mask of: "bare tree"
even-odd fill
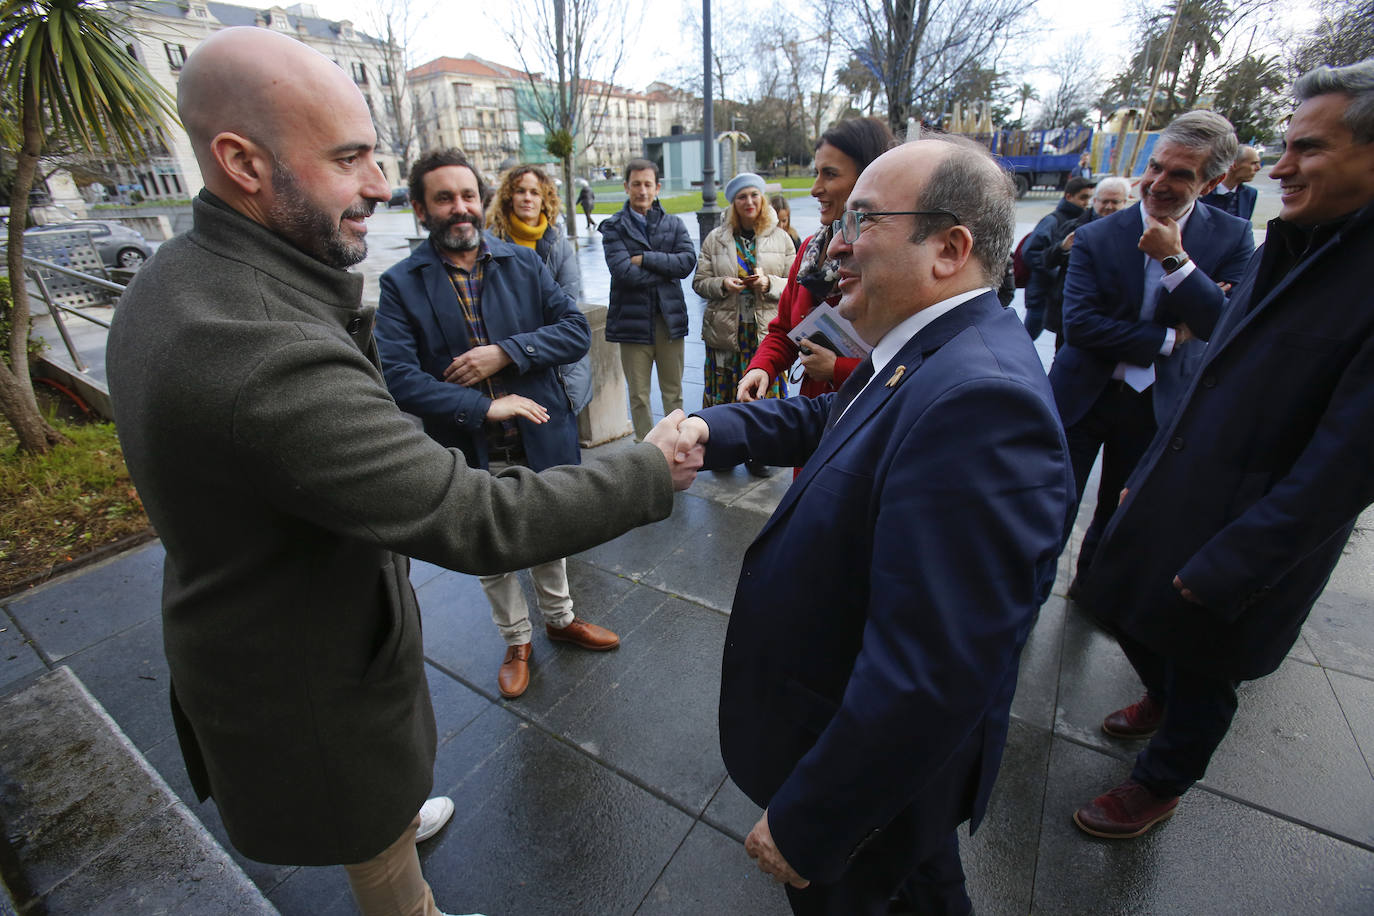
[[[811,117],[811,139],[817,139],[829,125],[822,123],[826,112],[831,106],[831,100],[841,84],[842,52],[839,30],[841,0],[822,0],[815,6],[812,24],[816,36],[809,40],[814,49],[812,60],[812,71],[815,75]]]
[[[1044,101],[1037,122],[1037,127],[1050,128],[1071,126],[1083,123],[1099,94],[1100,82],[1097,63],[1086,50],[1089,44],[1086,36],[1076,36],[1068,41],[1050,60],[1049,69],[1058,75],[1058,84]]]
[[[378,78],[383,89],[385,112],[380,118],[374,110],[374,122],[378,132],[379,145],[398,159],[400,173],[403,181],[417,151],[417,112],[407,90],[406,75],[414,66],[410,48],[414,45],[432,9],[431,4],[417,4],[409,0],[379,0],[369,16],[367,27],[382,40],[383,71]]]
[[[852,23],[849,42],[854,58],[872,73],[886,98],[888,122],[894,131],[903,131],[917,99],[938,97],[969,65],[993,66],[998,52],[1032,8],[1035,0],[947,0],[941,4],[930,0],[846,0]]]
[[[574,158],[595,144],[600,134],[627,43],[626,24],[628,20],[624,0],[533,0],[515,8],[501,27],[519,57],[531,90],[532,115],[546,130],[546,150],[562,162],[567,230],[570,239],[578,236],[573,200]]]
[[[1343,66],[1374,57],[1374,0],[1326,0],[1322,4],[1322,18],[1306,36],[1292,56],[1291,65],[1294,75],[1299,75],[1320,65]]]

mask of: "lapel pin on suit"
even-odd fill
[[[889,389],[895,388],[900,382],[903,377],[906,370],[905,365],[899,365],[894,371],[890,378],[885,382],[885,387]]]

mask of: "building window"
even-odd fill
[[[187,58],[187,52],[184,45],[176,44],[164,43],[164,49],[169,65],[173,71],[179,71],[184,64]]]
[[[392,72],[390,66],[380,66],[378,74],[378,79],[381,86],[390,86],[392,83]]]
[[[355,61],[351,65],[352,76],[355,82],[360,85],[366,85],[368,81],[366,67],[364,63]]]

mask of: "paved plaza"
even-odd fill
[[[744,855],[742,840],[760,813],[729,781],[719,754],[716,725],[721,649],[742,554],[791,480],[785,471],[761,481],[740,470],[702,474],[692,489],[676,496],[672,517],[570,558],[569,573],[578,613],[620,632],[623,645],[613,653],[589,653],[535,636],[532,687],[516,701],[499,698],[495,675],[504,649],[476,578],[416,562],[411,575],[423,609],[428,676],[440,733],[434,792],[453,796],[457,814],[438,836],[420,848],[425,870],[443,911],[501,916],[633,914],[786,914],[784,894]],[[1065,595],[1073,554],[1092,510],[1093,481],[1054,589],[1025,650],[1006,755],[986,821],[963,848],[971,895],[980,914],[1374,914],[1374,534],[1358,532],[1292,652],[1274,675],[1242,687],[1239,713],[1205,780],[1185,798],[1173,818],[1141,839],[1121,843],[1087,838],[1069,820],[1075,807],[1124,778],[1139,743],[1108,738],[1097,726],[1104,714],[1139,697],[1140,688],[1119,649]],[[173,733],[159,612],[163,548],[156,541],[0,603],[0,697],[24,689],[53,668],[68,666],[209,834],[227,844],[214,804],[194,800]],[[342,869],[266,866],[231,854],[258,889],[283,915],[324,916],[355,913]],[[119,899],[144,901],[128,909],[100,905],[47,912],[235,912],[182,889],[139,896],[124,886]],[[689,295],[694,320],[687,353],[688,405],[700,404],[700,301]],[[586,301],[605,299],[590,270]],[[588,457],[626,447],[623,440],[585,452]],[[583,250],[584,266],[601,253],[594,240]]]

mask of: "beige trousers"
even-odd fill
[[[419,813],[392,845],[375,857],[359,864],[345,866],[352,891],[362,916],[442,916],[434,903],[432,893],[422,874],[415,843],[415,835],[420,823]]]
[[[636,441],[642,441],[654,425],[650,403],[650,391],[652,372],[657,365],[660,397],[665,416],[683,406],[682,383],[685,356],[684,339],[670,340],[668,326],[661,313],[656,313],[653,334],[653,344],[619,344],[622,366],[628,385],[631,414]]]
[[[507,645],[520,645],[531,642],[532,632],[527,603],[517,572],[478,577],[492,607],[492,617]],[[567,576],[565,559],[559,559],[529,568],[535,589],[538,605],[547,625],[560,629],[570,624],[575,617]]]

